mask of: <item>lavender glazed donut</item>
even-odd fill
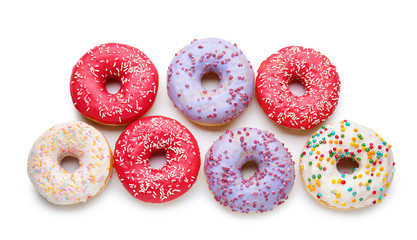
[[[282,204],[288,197],[288,195],[292,189],[295,177],[294,166],[291,155],[281,142],[276,139],[272,133],[254,128],[240,128],[231,131],[227,130],[225,134],[221,136],[212,145],[206,155],[204,169],[207,182],[216,200],[221,204],[228,207],[234,211],[239,211],[244,213],[257,212],[263,212],[271,210],[277,205]],[[244,178],[241,171],[242,166],[249,161],[253,161],[258,165],[258,170],[253,176],[248,179]]]
[[[176,107],[189,119],[194,122],[204,125],[219,125],[227,123],[240,115],[248,106],[252,98],[254,86],[254,72],[250,63],[241,50],[237,48],[236,44],[232,44],[224,40],[215,38],[206,38],[208,39],[195,40],[178,52],[172,61],[168,69],[168,76],[167,83],[168,95]],[[220,84],[216,89],[208,90],[202,87],[201,82],[202,77],[209,73],[216,73],[220,79]]]

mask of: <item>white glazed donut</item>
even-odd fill
[[[27,165],[28,174],[31,181],[38,192],[50,202],[59,205],[67,205],[86,201],[97,194],[104,188],[111,176],[112,164],[112,155],[111,150],[105,137],[97,130],[91,126],[83,122],[70,122],[57,125],[51,128],[38,138],[34,144],[30,152]],[[79,168],[71,174],[61,167],[60,163],[66,156],[71,156],[79,159]]]
[[[391,148],[383,138],[372,130],[360,125],[345,120],[338,123],[333,123],[323,127],[311,136],[301,153],[300,164],[300,174],[306,187],[308,193],[316,200],[324,206],[335,209],[352,209],[359,208],[378,203],[385,197],[387,191],[390,186],[394,173],[394,167],[393,154]],[[338,164],[342,161],[355,161],[358,168],[354,168],[352,172],[340,171]]]

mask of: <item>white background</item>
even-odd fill
[[[416,8],[411,1],[347,1],[343,4],[335,1],[238,1],[175,1],[166,2],[150,1],[67,1],[25,1],[3,1],[0,5],[0,99],[1,119],[0,146],[1,150],[0,197],[0,239],[85,239],[90,238],[151,239],[227,239],[231,238],[314,239],[386,239],[401,236],[412,236],[416,213],[416,125],[415,121],[416,103]],[[191,123],[174,108],[166,93],[166,70],[175,53],[193,40],[208,37],[217,37],[236,43],[257,70],[261,62],[277,50],[290,45],[297,45],[316,49],[326,55],[337,68],[342,83],[339,104],[334,113],[325,123],[346,119],[373,128],[392,145],[396,163],[396,173],[387,196],[381,203],[364,209],[349,211],[330,210],[318,204],[308,195],[297,172],[295,184],[287,202],[265,214],[242,214],[233,212],[217,203],[208,189],[202,167],[194,186],[182,197],[164,204],[147,204],[134,199],[122,186],[115,172],[106,188],[88,203],[69,206],[56,206],[43,199],[31,185],[26,171],[27,157],[34,141],[48,128],[58,123],[76,120],[86,121],[100,130],[107,138],[112,148],[124,127],[107,127],[87,121],[73,107],[68,87],[72,68],[79,58],[92,47],[107,42],[119,42],[139,48],[153,61],[160,75],[160,86],[155,104],[145,116],[161,114],[176,119],[193,133],[199,144],[202,162],[205,154],[212,142],[227,129],[242,127],[257,127],[270,131],[289,148],[297,167],[301,150],[305,142],[318,127],[305,131],[289,130],[277,125],[266,117],[255,98],[245,112],[231,123],[221,127],[204,127]]]

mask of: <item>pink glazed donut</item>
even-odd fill
[[[159,116],[150,116],[137,120],[130,124],[120,136],[115,146],[114,163],[114,167],[118,175],[119,179],[127,191],[134,197],[144,202],[159,203],[170,201],[179,197],[189,190],[196,180],[200,166],[200,153],[198,145],[194,137],[188,129],[175,120],[167,117]],[[152,154],[158,151],[165,151],[168,162],[160,169],[152,168],[148,162]]]
[[[339,77],[335,66],[331,64],[328,58],[317,51],[313,49],[295,46],[290,46],[280,50],[263,61],[259,68],[256,83],[256,92],[258,101],[267,116],[272,120],[278,124],[285,127],[299,129],[309,129],[324,121],[333,113],[337,105],[339,97],[340,85]],[[301,96],[294,95],[289,89],[289,83],[294,80],[298,80],[305,86],[305,93]]]
[[[156,96],[158,88],[158,74],[156,68],[148,57],[138,49],[127,45],[115,43],[107,43],[96,47],[87,52],[78,62],[73,69],[70,84],[70,88],[73,104],[78,111],[87,118],[103,124],[112,125],[123,125],[129,123],[145,114],[152,106]],[[115,95],[108,92],[105,85],[110,78],[121,82],[121,88]]]

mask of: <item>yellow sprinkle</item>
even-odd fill
[[[330,181],[334,184],[337,182],[335,181],[337,180],[333,179]]]
[[[342,206],[345,206],[347,204],[345,203],[341,203]]]

